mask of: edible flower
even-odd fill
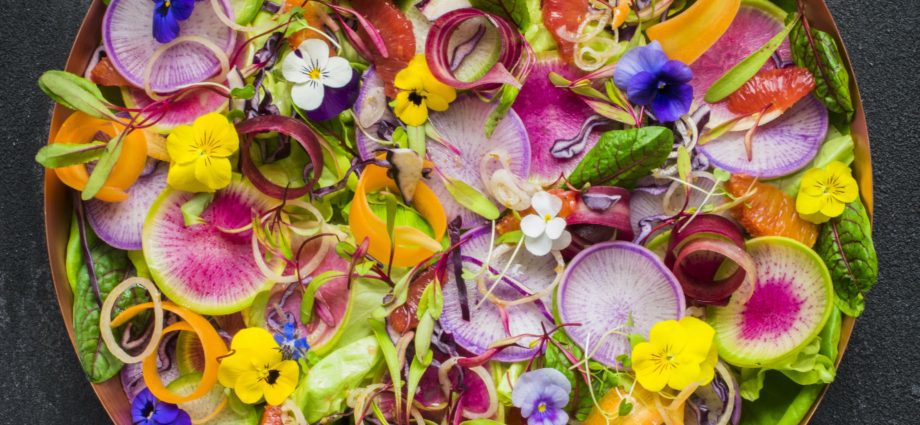
[[[570,244],[572,239],[571,235],[566,229],[566,220],[558,216],[563,206],[563,201],[558,197],[543,190],[534,194],[531,200],[531,207],[536,213],[525,216],[521,221],[520,228],[525,237],[525,246],[530,253],[536,256],[543,256],[552,251],[562,250]]]
[[[667,387],[679,391],[695,382],[705,386],[713,379],[715,366],[718,359],[714,339],[715,331],[710,325],[694,317],[688,316],[678,321],[674,320],[662,321],[652,327],[648,341],[639,343],[633,348],[631,362],[638,381],[647,391],[658,392]]]
[[[814,168],[806,172],[803,177],[796,201],[796,210],[803,219],[818,224],[825,223],[831,218],[839,216],[843,213],[846,204],[853,202],[858,198],[858,186],[856,181],[852,176],[850,168],[845,164],[839,161],[834,161],[824,168]]]
[[[234,337],[231,343],[231,354],[221,360],[218,375],[219,382],[226,388],[232,388],[241,401],[248,404],[255,404],[264,397],[268,405],[277,406],[283,403],[295,390],[299,377],[299,368],[295,360],[284,360],[282,349],[269,331],[257,327],[251,327],[239,331]]]
[[[688,113],[693,99],[693,88],[689,84],[693,77],[693,73],[687,65],[682,62],[669,59],[657,40],[648,45],[635,48],[626,53],[617,64],[614,80],[617,87],[626,91],[629,101],[640,106],[650,107],[659,122],[673,122]]]
[[[307,39],[300,44],[298,48],[286,56],[282,62],[282,73],[285,79],[294,84],[290,94],[295,105],[306,112],[310,120],[323,121],[333,118],[352,106],[357,98],[359,82],[347,59],[337,56],[330,57],[330,51],[327,43],[318,39]]]
[[[283,328],[281,333],[274,334],[274,339],[281,348],[284,359],[296,360],[306,355],[310,347],[307,341],[306,337],[299,337],[299,332],[293,320],[290,320]]]
[[[145,388],[132,400],[131,409],[132,424],[137,425],[191,425],[191,420],[189,414],[181,409],[176,405],[162,402],[155,397],[149,389]]]
[[[178,37],[180,32],[179,21],[187,20],[193,12],[195,5],[195,0],[154,0],[153,29],[153,37],[160,43],[167,43]]]
[[[522,374],[515,384],[512,393],[512,404],[521,409],[521,415],[528,420],[528,425],[563,425],[568,423],[568,415],[564,409],[568,403],[571,390],[571,384],[561,372],[551,368],[544,368]]]
[[[213,192],[229,185],[232,177],[232,169],[229,157],[239,149],[239,137],[234,126],[226,117],[219,113],[210,113],[197,118],[192,125],[179,126],[170,133],[167,139],[167,149],[171,161],[167,179],[168,184],[175,189],[191,192]]]
[[[410,126],[422,126],[428,121],[429,110],[440,111],[445,111],[456,98],[456,90],[436,79],[430,70],[424,55],[416,55],[410,62],[407,67],[397,73],[394,82],[395,87],[400,90],[395,99],[395,114],[406,124]]]

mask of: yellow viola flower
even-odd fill
[[[842,214],[846,204],[856,201],[858,197],[858,186],[856,181],[853,177],[850,168],[842,162],[834,161],[824,168],[814,168],[806,172],[803,177],[796,201],[796,210],[803,219],[818,224],[825,223],[831,218],[836,217]]]
[[[394,110],[397,117],[409,126],[422,126],[428,121],[429,110],[440,111],[445,111],[456,98],[456,90],[436,79],[429,69],[424,55],[416,55],[410,62],[408,66],[395,75],[394,86],[400,90],[396,97]]]
[[[714,341],[715,331],[710,325],[694,317],[685,317],[679,321],[670,320],[657,323],[651,330],[648,342],[637,343],[632,352],[632,366],[638,381],[646,390],[653,392],[662,391],[666,386],[677,391],[682,390],[692,383],[707,384],[713,379],[715,366],[718,359]]]
[[[192,125],[185,125],[175,128],[167,138],[166,147],[171,160],[167,180],[169,185],[176,189],[189,192],[213,192],[229,185],[232,177],[232,169],[229,157],[239,150],[239,137],[233,123],[220,113],[210,113],[197,118]]]
[[[294,360],[284,360],[282,350],[272,335],[266,330],[255,326],[238,331],[231,343],[231,354],[221,360],[218,376],[219,383],[227,388],[233,389],[240,400],[248,404],[258,403],[263,397],[268,404],[274,406],[280,405],[295,391],[300,375],[299,367]]]

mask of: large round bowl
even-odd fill
[[[57,300],[72,343],[74,339],[72,316],[73,296],[65,273],[65,255],[72,213],[72,203],[67,189],[52,172],[45,172],[45,220],[48,251]],[[871,216],[873,209],[872,164],[866,119],[855,76],[847,51],[843,49],[843,58],[850,73],[856,113],[851,127],[855,143],[855,170],[861,191],[862,198]],[[66,64],[66,71],[82,74],[100,40],[100,29],[105,7],[101,0],[94,0],[88,11],[75,40]],[[118,379],[113,379],[101,384],[93,384],[93,389],[115,424],[131,424],[130,405]],[[838,29],[824,0],[806,0],[808,17],[815,27],[831,34],[843,46]],[[841,361],[851,335],[855,319],[846,316],[843,321],[837,364]],[[58,105],[53,111],[49,141],[55,137],[57,130],[71,111]],[[823,394],[813,406],[803,423],[808,423],[823,398]]]

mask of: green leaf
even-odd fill
[[[824,386],[823,384],[803,387],[796,384],[778,372],[768,372],[765,381],[765,386],[770,391],[764,391],[763,395],[755,402],[743,400],[741,411],[743,412],[743,425],[799,425],[814,403]]]
[[[233,98],[240,99],[252,99],[255,94],[255,89],[250,83],[242,87],[235,88],[231,90],[230,94]]]
[[[186,227],[198,224],[202,224],[205,222],[199,217],[209,205],[210,205],[214,198],[214,193],[198,193],[180,207],[184,222]]]
[[[93,169],[81,194],[81,199],[85,201],[93,198],[99,191],[103,187],[120,156],[124,144],[123,141],[127,134],[122,132],[120,135],[108,143],[104,152],[102,153]]]
[[[91,141],[93,142],[82,144],[55,143],[42,147],[38,152],[35,158],[35,161],[48,168],[57,168],[74,165],[84,164],[97,159],[103,154],[107,143],[98,141]]]
[[[415,357],[421,361],[430,354],[430,346],[432,339],[435,324],[435,320],[429,315],[426,315],[420,318],[416,331],[414,339],[415,353]]]
[[[839,51],[835,40],[830,34],[816,29],[811,30],[814,47],[810,42],[803,25],[798,24],[790,35],[793,58],[796,65],[807,68],[814,75],[816,83],[814,94],[830,111],[847,115],[848,119],[852,117],[854,110],[850,87],[850,77]]]
[[[425,126],[408,126],[406,130],[408,147],[417,153],[423,160],[426,156],[426,145],[427,143]]]
[[[524,29],[531,25],[531,16],[532,18],[531,8],[536,7],[536,11],[540,10],[539,0],[535,1],[531,0],[470,0],[470,4],[475,8],[509,19],[520,28]]]
[[[292,396],[298,406],[302,409],[307,420],[311,423],[317,423],[320,419],[333,414],[343,412],[347,409],[346,400],[348,392],[359,387],[366,378],[373,372],[380,360],[380,349],[375,336],[366,336],[333,352],[318,362],[313,368],[309,370]]]
[[[633,404],[629,402],[625,398],[621,400],[618,409],[618,416],[624,417],[629,415],[633,409]]]
[[[516,99],[520,91],[520,89],[511,85],[505,84],[501,90],[497,107],[490,112],[484,127],[484,131],[487,138],[491,138],[494,131],[510,110]]]
[[[523,240],[523,235],[522,231],[518,230],[514,230],[503,234],[496,238],[496,245],[505,244],[514,244],[518,243]]]
[[[401,377],[401,369],[396,348],[386,331],[384,323],[377,320],[369,320],[370,327],[372,328],[379,347],[385,361],[391,380],[393,387],[397,389],[394,393],[396,404],[401,405],[402,386]]]
[[[799,14],[794,14],[790,19],[785,28],[757,50],[729,70],[717,80],[708,90],[705,96],[706,102],[713,103],[720,102],[739,89],[749,80],[757,74],[781,45],[799,21]]]
[[[689,183],[690,172],[692,171],[692,167],[691,160],[689,152],[682,143],[678,148],[678,156],[677,161],[678,173],[680,180]]]
[[[433,359],[433,351],[429,350],[426,356],[420,359],[420,358],[416,356],[412,358],[410,365],[409,372],[407,376],[407,394],[408,396],[407,405],[412,405],[414,401],[418,386],[424,374],[427,370]]]
[[[52,70],[44,73],[39,79],[38,83],[41,90],[57,103],[70,109],[80,111],[97,118],[116,118],[107,105],[108,103],[97,86],[88,80],[68,72],[56,70]]]
[[[499,217],[500,212],[496,206],[483,194],[475,188],[460,180],[445,176],[444,180],[444,184],[451,195],[457,202],[463,206],[488,220],[494,220]]]
[[[755,401],[760,397],[764,385],[766,373],[771,370],[775,370],[781,373],[798,385],[810,385],[828,383],[832,382],[835,377],[834,360],[820,352],[821,346],[821,338],[817,337],[800,352],[794,356],[781,361],[758,369],[741,369],[740,395],[746,400]]]
[[[871,223],[861,200],[846,205],[842,215],[832,219],[821,227],[815,250],[822,258],[828,267],[834,284],[836,305],[848,316],[858,317],[864,309],[864,295],[877,284],[878,272],[878,260],[872,237]]]
[[[663,127],[652,126],[635,129],[617,130],[604,133],[594,147],[584,157],[569,177],[569,181],[574,187],[579,188],[589,183],[593,185],[609,185],[630,188],[640,179],[646,176],[654,169],[661,166],[666,160],[673,147],[674,137],[672,131]]]
[[[716,167],[713,172],[714,177],[715,177],[717,182],[725,182],[729,181],[731,177],[731,173],[723,169]]]

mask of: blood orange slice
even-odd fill
[[[588,0],[544,0],[542,9],[544,24],[551,33],[557,43],[560,56],[569,64],[574,65],[574,46],[576,44],[559,34],[569,34],[575,36],[579,27],[587,15],[590,7]]]
[[[741,115],[747,115],[762,112],[769,109],[784,112],[800,100],[815,88],[815,79],[807,69],[799,67],[790,67],[788,68],[762,71],[746,83],[728,98],[727,107],[731,112]]]
[[[396,89],[393,84],[396,74],[401,70],[406,67],[415,54],[416,48],[412,22],[389,0],[351,0],[355,10],[362,14],[379,32],[383,38],[389,56],[383,57],[377,49],[373,47],[373,43],[368,35],[361,29],[359,34],[372,55],[369,59],[384,82],[385,86],[385,91],[388,97],[395,97]]]
[[[810,247],[817,241],[818,229],[816,225],[802,219],[796,211],[794,199],[773,185],[758,182],[752,177],[741,175],[734,175],[725,185],[725,189],[734,197],[741,197],[750,190],[754,191],[753,195],[732,210],[734,215],[747,231],[753,236],[784,236],[798,241]]]

